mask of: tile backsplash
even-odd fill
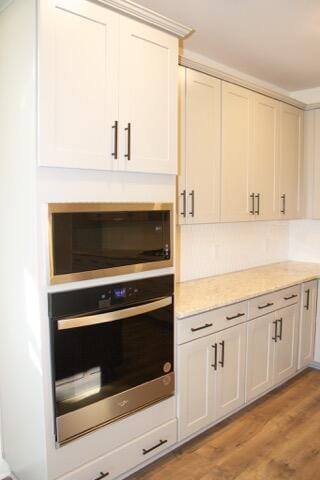
[[[179,258],[180,282],[239,270],[265,264],[288,260],[289,238],[289,222],[272,221],[265,222],[219,223],[219,224],[185,225],[180,227],[180,248],[178,252]]]

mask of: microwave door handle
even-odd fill
[[[172,297],[167,297],[162,299],[154,301],[149,303],[120,310],[117,311],[87,316],[69,318],[58,320],[57,325],[58,330],[70,329],[96,325],[115,321],[125,319],[150,312],[168,306],[172,304]]]

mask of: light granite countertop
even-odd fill
[[[315,279],[320,278],[320,264],[299,262],[290,261],[290,262],[277,263],[207,278],[179,283],[177,284],[175,300],[176,306],[176,317],[180,319],[227,305],[255,297],[304,282]]]

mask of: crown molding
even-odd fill
[[[305,110],[308,111],[313,110],[320,109],[320,103],[310,103],[312,104],[308,104],[305,106]]]
[[[193,29],[157,13],[130,0],[94,0],[126,15],[139,19],[139,20],[152,25],[160,29],[168,32],[180,38],[184,38],[190,35],[193,31]]]
[[[251,81],[243,79],[237,76],[207,64],[201,63],[189,57],[187,53],[179,56],[179,65],[199,71],[220,79],[243,87],[266,96],[283,102],[304,110],[309,109],[310,106],[287,95],[285,95],[275,90],[257,84]],[[319,107],[312,107],[314,108],[320,108]]]

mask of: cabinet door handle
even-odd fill
[[[281,196],[282,202],[282,206],[281,213],[284,214],[286,213],[286,194],[282,194]]]
[[[258,308],[259,309],[263,309],[274,305],[274,304],[273,302],[269,302],[263,305],[259,305]]]
[[[276,321],[273,321],[273,323],[275,326],[274,338],[273,336],[272,339],[273,340],[277,343],[278,335],[277,330],[278,320],[274,320]]]
[[[182,197],[183,201],[183,205],[182,212],[179,213],[185,218],[186,216],[186,190],[182,190],[184,191],[180,194]]]
[[[131,159],[131,123],[128,123],[126,128],[125,129],[126,133],[127,131],[127,153],[124,155],[127,159],[129,162]]]
[[[253,215],[254,215],[255,211],[255,194],[253,193],[251,193],[249,197],[251,200],[251,210],[249,210],[249,213]]]
[[[260,215],[260,193],[259,193],[255,195],[255,197],[257,200],[257,208],[255,209],[255,213],[258,215]]]
[[[214,351],[214,362],[211,366],[215,369],[213,370],[217,370],[217,343],[215,343],[212,347]]]
[[[233,320],[243,316],[246,314],[244,313],[239,313],[233,316],[228,316],[227,315],[226,320],[230,321],[228,320]]]
[[[310,289],[308,288],[305,292],[307,296],[306,303],[304,306],[305,309],[308,310],[309,310],[310,306]]]
[[[280,323],[280,331],[278,337],[278,338],[281,342],[282,338],[283,326],[283,319],[281,318],[276,321]]]
[[[152,447],[148,449],[143,449],[142,451],[143,455],[145,455],[158,448],[168,442],[168,440],[162,440],[160,439],[159,443]]]
[[[189,194],[189,195],[191,198],[191,211],[188,213],[193,217],[194,217],[195,207],[195,193],[193,189]]]
[[[113,124],[112,129],[114,129],[114,150],[112,153],[112,157],[113,155],[114,159],[118,159],[118,121],[115,121],[114,126]]]
[[[222,348],[221,353],[221,360],[219,361],[219,365],[220,364],[222,368],[224,368],[225,358],[225,341],[223,340],[220,344]]]
[[[292,294],[292,295],[288,297],[284,297],[284,301],[285,299],[286,301],[297,297],[299,295],[295,294]]]
[[[210,323],[211,324],[207,323],[204,325],[199,327],[191,328],[191,331],[194,332],[204,329],[211,327],[214,324]]]
[[[105,473],[104,472],[100,472],[100,476],[95,479],[96,480],[100,480],[108,476],[109,476],[109,472]]]

